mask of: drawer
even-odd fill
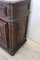
[[[24,16],[24,15],[28,15],[30,4],[29,5],[30,2],[27,3],[27,2],[23,3],[12,4],[11,9],[11,18],[18,18]]]
[[[16,18],[26,15],[27,11],[28,11],[27,8],[27,4],[26,3],[22,4],[23,3],[19,4],[21,3],[17,4],[13,4],[11,8],[11,18]]]
[[[15,16],[20,17],[26,15],[27,11],[27,9],[26,5],[24,5],[16,7],[16,8],[17,15]]]
[[[28,11],[30,7],[30,2],[28,0],[28,3],[26,2],[14,4],[1,2],[0,5],[0,15],[1,15],[11,18],[17,18],[22,16],[27,15]]]
[[[0,15],[3,15],[7,16],[7,10],[6,5],[5,7],[3,3],[0,3]]]
[[[0,15],[7,16],[8,18],[8,9],[9,11],[8,7],[9,9],[9,4],[8,3],[0,2]]]
[[[6,22],[0,20],[0,44],[4,46],[5,47],[7,47],[7,42],[9,39],[9,37],[8,34],[9,36],[8,31],[9,31],[8,28],[8,23],[4,23]]]

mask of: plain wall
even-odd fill
[[[40,43],[40,0],[31,0],[31,4],[30,11],[31,12],[29,16],[29,20],[28,29],[28,37],[29,37],[36,41]]]

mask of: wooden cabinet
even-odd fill
[[[13,0],[13,2],[11,1],[12,2],[8,1],[6,1],[2,0],[4,1],[0,1],[0,46],[4,48],[6,50],[12,55],[15,54],[15,53],[22,44],[23,46],[23,44],[26,40],[26,36],[28,23],[29,12],[31,11],[29,11],[30,7],[30,0],[26,0],[18,1]]]

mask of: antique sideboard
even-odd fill
[[[30,0],[13,0],[9,1],[5,0],[1,0],[0,3],[0,46],[7,51],[12,55],[16,54],[15,53],[22,44],[23,46],[23,44],[26,40],[27,31],[28,21],[30,10]]]

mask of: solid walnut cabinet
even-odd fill
[[[0,46],[6,50],[12,55],[15,54],[15,53],[20,46],[26,41],[26,36],[28,23],[28,19],[30,11],[29,12],[30,6],[30,0],[28,0],[16,1],[18,0],[14,1],[16,0],[10,1],[6,1],[2,0],[4,1],[0,1]]]

